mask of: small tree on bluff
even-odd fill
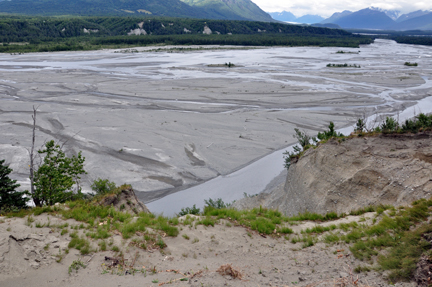
[[[32,197],[36,206],[49,205],[59,202],[63,202],[81,196],[81,188],[79,184],[80,175],[86,173],[83,168],[83,164],[85,159],[79,151],[78,156],[67,157],[58,144],[57,144],[52,140],[45,144],[45,148],[37,152],[40,154],[45,154],[42,165],[34,173],[34,184],[36,189]],[[75,184],[76,190],[74,193],[73,187]]]
[[[28,193],[27,191],[19,192],[14,190],[21,185],[16,183],[16,180],[9,179],[9,175],[13,170],[4,164],[5,160],[0,160],[0,210],[7,208],[26,208],[26,202],[29,200],[23,196]]]

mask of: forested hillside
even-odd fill
[[[142,17],[76,17],[70,18],[60,17],[0,17],[0,42],[4,44],[0,48],[0,52],[13,52],[94,49],[103,45],[148,45],[161,43],[166,44],[202,44],[249,45],[279,45],[300,46],[300,45],[357,47],[358,45],[371,43],[371,37],[355,35],[342,30],[293,25],[277,23],[242,21],[204,20],[172,18]]]
[[[267,13],[262,10],[256,4],[249,0],[180,0],[183,2],[191,6],[195,6],[204,9],[207,13],[211,14],[216,13],[220,13],[229,19],[239,19],[239,16],[244,19],[253,19],[257,21],[275,22],[271,16]]]
[[[197,18],[206,19],[243,20],[260,21],[265,21],[270,22],[274,21],[269,15],[249,0],[162,0],[75,0],[71,1],[65,0],[12,0],[0,1],[0,13],[27,15],[52,16],[68,16],[72,15],[79,16],[126,16],[139,17],[145,15],[149,15],[169,17]]]
[[[11,1],[0,1],[0,12],[5,13],[9,13],[29,15],[44,15],[48,16],[61,15],[79,15],[83,16],[98,15],[116,15],[120,16],[135,15],[152,15],[182,17],[205,18],[213,18],[211,15],[199,8],[192,7],[178,0],[164,0],[162,1],[156,0],[81,0],[67,1],[69,0],[13,0]]]

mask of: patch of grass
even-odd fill
[[[80,268],[86,268],[86,266],[83,262],[79,260],[76,260],[72,262],[72,263],[69,267],[68,273],[71,274],[74,270],[77,273]]]
[[[302,237],[298,236],[294,237],[291,239],[291,243],[295,244],[301,242],[303,242],[302,248],[306,248],[312,246],[317,242],[317,238],[309,235],[303,235]]]
[[[27,218],[26,225],[29,226],[36,220],[30,215],[28,215]]]
[[[370,206],[364,207],[356,210],[352,210],[350,213],[350,215],[359,216],[357,215],[362,215],[369,212],[375,212],[376,208],[375,206],[371,205]]]
[[[201,220],[197,222],[197,224],[201,224],[205,226],[210,226],[210,225],[214,227],[215,223],[216,223],[216,219],[213,218],[209,216],[207,216]]]
[[[305,212],[305,213],[294,216],[289,218],[289,221],[313,221],[322,222],[335,220],[343,217],[345,215],[338,216],[336,213],[332,212],[328,213],[324,216],[320,214],[315,213]]]
[[[167,247],[166,243],[163,241],[161,237],[158,237],[158,241],[157,239],[156,245],[161,249],[162,249],[166,247]]]
[[[323,241],[328,244],[332,244],[336,243],[340,241],[340,237],[336,234],[329,232],[331,233],[329,233],[325,235],[324,234]]]
[[[111,250],[115,252],[119,252],[120,251],[119,247],[118,247],[114,245],[114,246],[111,247]]]
[[[423,238],[425,234],[430,234],[432,231],[432,223],[426,223],[414,230],[403,232],[398,244],[394,244],[389,253],[385,256],[382,255],[378,256],[378,262],[383,270],[390,270],[389,279],[393,282],[401,280],[409,280],[412,276],[416,268],[416,264],[423,253],[430,252],[432,246],[431,243]]]
[[[337,228],[335,224],[328,226],[323,226],[317,225],[312,228],[307,228],[306,230],[302,230],[301,233],[305,233],[310,234],[312,233],[319,234],[336,229]]]
[[[68,245],[69,248],[74,248],[80,251],[81,254],[84,255],[89,253],[93,251],[92,250],[90,246],[90,242],[86,239],[84,238],[80,238],[76,232],[70,235],[72,239],[71,240]]]
[[[105,241],[103,240],[98,243],[98,244],[100,248],[100,251],[106,251],[107,249],[107,245]]]
[[[363,260],[370,260],[374,256],[378,256],[378,262],[382,270],[390,270],[389,279],[393,282],[400,280],[408,280],[412,275],[421,254],[430,249],[432,245],[421,237],[425,234],[432,232],[432,227],[431,223],[424,223],[419,225],[419,223],[426,221],[430,213],[429,207],[432,205],[432,199],[427,200],[423,199],[412,203],[412,207],[408,207],[403,209],[396,209],[389,207],[390,212],[395,212],[394,216],[390,217],[381,212],[381,219],[376,224],[369,226],[359,226],[354,230],[347,234],[345,240],[354,243],[350,248],[351,251],[356,258]],[[384,249],[387,250],[386,256],[379,255],[380,251]],[[413,229],[412,226],[420,226]]]
[[[191,239],[190,238],[187,234],[184,234],[181,236],[187,240]]]
[[[362,266],[360,265],[358,266],[353,270],[355,273],[368,272],[372,270],[371,268],[367,266]]]
[[[147,227],[154,229],[159,230],[166,233],[166,235],[173,237],[177,236],[179,232],[178,228],[174,226],[170,225],[169,219],[160,215],[156,218],[151,214],[141,213],[139,218],[134,222],[125,223],[122,227],[119,227],[124,239],[127,239],[134,235],[137,232],[145,232]]]
[[[270,220],[266,218],[260,217],[255,220],[251,222],[251,229],[254,230],[258,231],[259,233],[268,234],[272,234],[275,229],[276,229],[276,225]]]
[[[346,243],[355,242],[359,240],[360,239],[366,235],[360,231],[362,230],[360,230],[354,229],[345,236],[343,238]]]
[[[196,236],[192,242],[193,244],[199,242],[199,240]]]
[[[86,234],[87,236],[92,238],[93,239],[105,239],[111,236],[110,232],[106,228],[102,226],[98,226],[96,230],[96,232],[89,232]]]
[[[44,213],[54,213],[59,210],[54,207],[49,206],[45,206],[43,207],[36,207],[32,209],[33,214],[36,216],[40,215]]]
[[[354,221],[353,222],[347,223],[340,223],[337,227],[342,230],[346,232],[353,228],[354,228],[358,227],[358,223]]]

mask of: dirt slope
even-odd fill
[[[308,150],[301,159],[290,167],[284,187],[277,188],[269,194],[263,194],[253,198],[246,198],[235,204],[237,208],[252,207],[261,205],[265,207],[276,208],[288,215],[294,215],[307,211],[324,214],[331,211],[343,213],[369,205],[385,204],[400,205],[408,204],[417,199],[430,197],[432,190],[432,133],[420,133],[415,135],[407,134],[383,135],[372,137],[357,137],[343,141],[332,140],[313,149]]]
[[[306,286],[310,287],[353,286],[352,282],[359,278],[357,286],[388,286],[379,272],[373,271],[356,275],[351,269],[365,263],[354,258],[345,244],[329,246],[320,242],[311,247],[302,249],[301,243],[294,244],[282,237],[263,236],[242,227],[232,226],[223,220],[213,227],[180,225],[180,235],[174,238],[165,236],[164,240],[168,246],[162,251],[146,251],[130,245],[131,239],[123,239],[121,235],[115,234],[107,239],[120,248],[124,256],[126,269],[122,269],[120,265],[114,268],[107,268],[113,262],[105,258],[120,258],[118,253],[111,251],[101,251],[83,256],[75,249],[67,247],[71,239],[72,228],[82,223],[71,220],[64,220],[59,217],[43,214],[33,218],[34,222],[29,225],[26,218],[0,218],[0,286],[92,286],[96,287],[117,286],[211,286]],[[365,219],[368,224],[376,216],[373,212],[359,216],[351,216],[330,223],[336,224]],[[241,273],[241,279],[218,273],[217,269],[231,263],[233,268]],[[75,260],[79,260],[86,265],[85,269],[81,268],[68,274],[68,270]],[[293,226],[294,232],[316,225],[310,221]],[[61,228],[55,227],[67,223],[70,231],[62,235]],[[411,283],[399,283],[395,286],[416,286]],[[51,226],[38,228],[36,224],[43,225],[49,222]],[[92,240],[92,248],[97,248],[97,242]],[[80,234],[85,234],[86,230],[77,229]],[[188,277],[187,281],[179,280]],[[57,262],[60,255],[62,260]]]

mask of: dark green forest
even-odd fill
[[[324,46],[357,47],[361,44],[368,44],[372,42],[371,37],[352,34],[343,30],[275,23],[227,20],[202,20],[177,18],[139,17],[25,17],[21,16],[9,17],[0,17],[0,42],[4,44],[0,48],[0,52],[24,52],[70,50],[87,50],[113,46],[118,47],[126,47],[130,45],[143,45],[166,44],[186,45],[191,44],[204,45],[213,44],[226,45],[267,46],[271,45],[294,46]],[[131,36],[127,34],[136,28],[147,35]],[[211,35],[202,34],[205,26],[213,30]]]
[[[389,38],[395,40],[397,43],[406,44],[425,45],[432,46],[432,36],[417,37],[413,36],[396,36]]]
[[[394,40],[398,43],[404,44],[425,45],[432,45],[432,31],[422,30],[392,31],[394,30],[374,30],[374,31],[359,29],[348,29],[347,31],[357,34],[370,34],[370,37],[383,39],[387,39]]]

